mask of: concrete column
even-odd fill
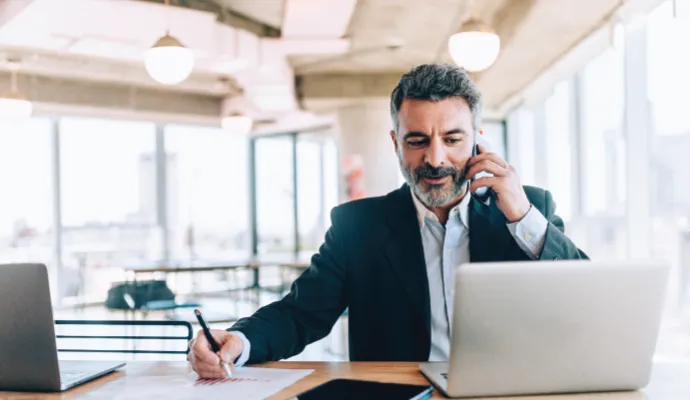
[[[402,179],[396,154],[389,133],[392,128],[392,123],[389,110],[389,99],[384,97],[379,99],[370,99],[337,108],[336,115],[341,164],[349,155],[357,155],[361,157],[363,162],[363,176],[365,196],[369,197],[383,195],[399,187]]]

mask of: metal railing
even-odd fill
[[[101,340],[119,340],[144,341],[185,341],[185,350],[177,350],[137,349],[136,343],[130,348],[107,349],[99,348],[58,348],[58,352],[68,353],[109,353],[132,354],[148,354],[185,355],[189,352],[188,344],[193,336],[193,332],[191,323],[184,321],[138,321],[116,320],[55,320],[56,326],[122,326],[133,327],[137,326],[156,327],[181,327],[186,329],[186,335],[125,335],[69,334],[57,334],[56,339]]]

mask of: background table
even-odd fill
[[[253,269],[253,280],[252,285],[245,289],[256,289],[263,290],[259,281],[259,268],[266,266],[277,266],[283,268],[299,269],[303,270],[309,267],[311,262],[311,256],[315,253],[311,252],[303,252],[299,253],[278,253],[238,259],[228,260],[203,260],[205,259],[185,260],[155,261],[155,262],[126,265],[121,268],[136,282],[138,274],[165,273],[173,274],[180,273],[197,273],[219,271],[228,271],[240,269]]]
[[[261,365],[265,367],[305,369],[314,369],[315,371],[300,381],[269,398],[271,400],[287,399],[332,378],[348,378],[388,382],[394,382],[414,384],[430,384],[419,371],[417,363],[391,362],[368,363],[354,362],[329,363],[315,362],[278,362]],[[571,395],[534,396],[512,398],[516,400],[684,400],[690,399],[690,363],[665,363],[655,365],[651,384],[642,391],[593,394]],[[126,379],[126,376],[159,376],[183,374],[189,373],[191,370],[186,362],[130,362],[124,371],[115,373],[71,390],[65,393],[47,394],[18,393],[0,392],[0,399],[48,400],[57,399],[74,399],[99,388],[107,382],[117,379]],[[446,398],[435,390],[433,398],[438,399]],[[107,393],[98,393],[107,398]]]
[[[125,282],[129,284],[136,284],[141,275],[162,274],[172,275],[174,279],[178,273],[191,273],[195,274],[222,271],[253,270],[253,280],[250,286],[222,290],[221,292],[265,291],[283,295],[293,281],[286,282],[284,277],[283,270],[288,270],[300,273],[310,266],[312,252],[303,252],[301,253],[278,253],[240,259],[228,260],[207,260],[203,259],[158,261],[121,266],[126,276]],[[173,311],[186,308],[198,308],[201,301],[193,298],[198,294],[193,283],[192,293],[187,295],[185,304],[179,304],[174,301],[155,302],[161,307],[154,309]],[[273,266],[280,268],[280,284],[276,287],[263,287],[260,283],[259,268]],[[217,316],[213,313],[206,312],[207,320],[212,323],[237,321],[238,315],[222,314]],[[166,318],[176,320],[184,320],[192,323],[196,322],[189,312],[182,315],[173,313],[166,316]],[[131,310],[132,315],[138,311],[148,312],[153,310],[146,308]]]

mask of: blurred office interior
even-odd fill
[[[234,319],[280,297],[301,270],[280,260],[306,257],[317,250],[329,225],[329,211],[349,199],[385,194],[404,183],[390,139],[389,94],[402,73],[421,63],[456,62],[447,43],[469,17],[482,21],[500,37],[500,52],[490,67],[472,73],[484,96],[484,135],[491,148],[515,166],[524,184],[550,189],[569,236],[593,259],[659,258],[672,265],[658,357],[690,357],[690,117],[682,96],[690,92],[690,0],[168,0],[0,0],[0,93],[19,92],[26,102],[0,97],[0,262],[45,262],[50,273],[56,315],[72,318],[121,318],[103,305],[113,285],[133,279],[136,266],[237,263],[263,256],[277,261],[256,267],[173,274],[154,271],[143,279],[165,279],[179,300],[193,297],[218,316],[214,326],[230,326]],[[311,346],[301,357],[312,360],[347,358],[345,329],[337,328],[320,344]],[[149,48],[168,32],[191,53],[157,66]],[[139,318],[171,318],[169,310]]]

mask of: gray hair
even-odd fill
[[[448,64],[424,64],[414,68],[402,76],[391,95],[390,110],[394,128],[398,132],[398,114],[404,98],[433,101],[435,102],[454,97],[462,97],[468,104],[473,117],[473,128],[476,132],[480,124],[482,108],[481,95],[477,87],[463,68]]]

